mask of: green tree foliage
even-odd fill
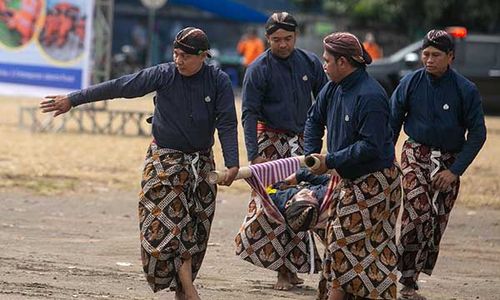
[[[321,10],[324,0],[291,0],[291,2],[295,4],[301,11],[314,11]]]
[[[400,1],[394,0],[346,0],[342,1],[324,0],[324,9],[331,14],[339,16],[346,15],[354,18],[354,21],[361,23],[371,22],[376,23],[382,22],[383,23],[390,23],[395,21],[399,12]]]
[[[321,0],[323,9],[327,13],[333,16],[342,16],[349,17],[355,25],[393,27],[405,32],[413,33],[435,27],[444,27],[452,25],[467,26],[470,30],[486,32],[500,32],[500,1],[496,0],[409,0],[402,1],[396,0]],[[292,0],[298,5],[306,6],[319,0]]]

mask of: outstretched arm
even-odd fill
[[[164,67],[160,65],[145,69],[133,74],[123,76],[117,79],[112,80],[97,84],[85,89],[77,91],[67,95],[53,95],[45,97],[45,100],[40,102],[40,108],[43,113],[51,112],[55,112],[54,117],[67,112],[73,107],[81,104],[121,97],[128,98],[133,98],[145,95],[159,88],[161,83],[165,81],[164,73],[172,74],[173,67],[166,66],[167,70],[163,70]]]

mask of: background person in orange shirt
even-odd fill
[[[250,28],[247,32],[238,43],[237,47],[237,51],[243,56],[243,65],[246,67],[252,62],[263,52],[264,52],[265,48],[263,41],[257,36],[257,30],[254,28]]]
[[[238,82],[241,87],[243,79],[247,67],[265,50],[265,46],[263,41],[257,36],[257,30],[254,28],[249,28],[246,34],[244,34],[240,40],[237,45],[237,52],[243,56],[242,64],[238,71]]]
[[[383,51],[381,47],[376,43],[373,33],[369,32],[365,35],[365,41],[364,39],[363,45],[365,49],[370,55],[371,56],[373,61],[374,61],[383,57]]]

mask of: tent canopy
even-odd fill
[[[173,4],[182,5],[187,5],[195,7],[201,10],[209,12],[217,15],[223,18],[234,21],[256,23],[263,23],[267,21],[268,16],[257,10],[238,2],[230,0],[170,0],[169,2]]]

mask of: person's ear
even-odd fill
[[[450,64],[454,59],[455,57],[454,51],[451,51],[447,53],[448,60]]]
[[[346,62],[346,58],[344,56],[340,56],[337,60],[336,58],[336,63],[338,67],[342,67],[344,66]]]

